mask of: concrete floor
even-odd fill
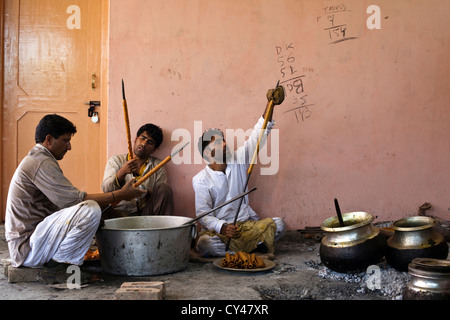
[[[88,262],[82,267],[84,283],[81,289],[68,289],[66,282],[70,274],[61,274],[62,278],[55,285],[54,278],[42,279],[38,282],[23,282],[11,283],[6,275],[0,271],[0,300],[113,300],[115,292],[124,282],[141,281],[164,281],[166,288],[166,300],[296,300],[399,300],[404,286],[409,280],[409,273],[398,272],[381,261],[379,265],[382,271],[382,286],[378,288],[368,287],[368,277],[367,273],[351,274],[341,274],[330,270],[321,264],[319,254],[320,238],[307,238],[298,231],[290,231],[277,243],[274,258],[275,266],[271,270],[260,272],[236,272],[224,270],[214,266],[211,259],[199,259],[194,253],[185,270],[171,274],[146,277],[135,277],[115,276],[104,273],[99,261]],[[0,225],[0,259],[9,258],[7,246],[4,235],[4,225]]]

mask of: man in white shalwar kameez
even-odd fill
[[[75,188],[64,175],[58,163],[71,148],[71,138],[76,132],[76,128],[69,120],[54,114],[44,116],[36,128],[35,140],[36,144],[21,162],[15,172],[10,184],[7,200],[5,224],[5,234],[13,266],[35,267],[65,264],[82,265],[84,257],[90,246],[101,219],[101,208],[118,200],[127,200],[141,196],[145,191],[133,187],[132,181],[120,190],[114,192],[97,194],[88,194]]]
[[[247,171],[265,119],[261,117],[255,125],[250,138],[232,155],[219,129],[208,129],[199,140],[199,150],[204,158],[209,163],[206,167],[193,177],[193,186],[195,193],[195,209],[198,216],[231,199],[242,193],[247,179]],[[273,251],[273,242],[279,239],[286,232],[286,226],[283,218],[268,218],[261,221],[257,213],[249,206],[248,196],[244,196],[241,206],[236,225],[233,224],[240,200],[235,201],[208,215],[199,220],[202,230],[196,244],[197,251],[204,256],[224,256],[226,252],[226,243],[228,238],[232,238],[229,251],[247,251],[255,250],[262,246]],[[265,135],[265,139],[275,125],[270,114]],[[250,230],[254,233],[248,232],[247,237],[243,237],[238,234]],[[268,99],[273,91],[269,90]],[[236,238],[242,238],[239,244]]]

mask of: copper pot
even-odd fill
[[[450,300],[450,261],[437,259],[423,258],[414,258],[408,267],[408,273],[411,275],[411,279],[403,291],[403,300]]]
[[[367,267],[380,261],[385,254],[386,244],[386,237],[380,233],[380,230],[371,224],[374,218],[371,214],[364,212],[349,212],[341,215],[345,226],[341,227],[337,216],[329,218],[322,223],[321,229],[327,232],[326,236],[322,239],[320,247],[320,257],[323,264],[330,269],[339,272],[346,273],[366,271]]]
[[[395,234],[387,240],[388,247],[386,253],[386,260],[391,266],[400,271],[407,271],[409,263],[415,258],[425,258],[446,259],[448,255],[448,245],[443,236],[434,230],[435,220],[425,216],[413,216],[395,221],[392,225]]]

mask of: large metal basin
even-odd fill
[[[105,272],[116,275],[139,276],[157,275],[178,272],[187,267],[191,245],[191,241],[195,236],[196,231],[195,224],[181,226],[192,219],[187,217],[175,216],[140,216],[111,219],[105,221],[105,226],[97,232],[96,237],[101,263]]]

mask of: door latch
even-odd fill
[[[91,101],[88,103],[86,103],[84,104],[89,106],[88,113],[88,117],[92,117],[94,115],[95,111],[95,107],[102,105],[100,101]]]

